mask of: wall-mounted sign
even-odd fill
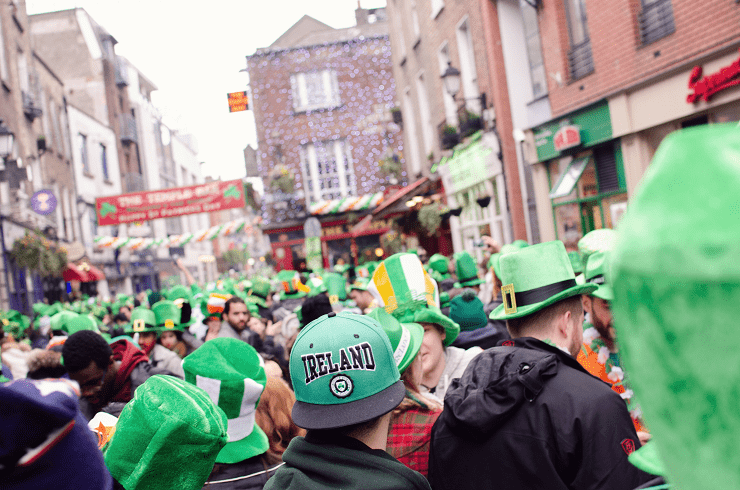
[[[692,71],[689,80],[688,87],[694,91],[687,96],[687,103],[695,103],[701,99],[708,102],[713,95],[732,86],[740,85],[740,58],[730,65],[721,69],[716,73],[702,77],[703,70],[701,66],[695,66]]]
[[[576,125],[567,125],[561,127],[555,134],[553,140],[553,144],[556,151],[561,151],[581,145],[580,127]]]
[[[57,200],[51,190],[45,189],[35,192],[32,196],[30,202],[32,210],[37,213],[43,215],[48,215],[55,211],[57,204]]]
[[[532,129],[535,140],[535,146],[537,153],[537,161],[542,162],[563,156],[560,150],[556,149],[555,136],[565,126],[577,126],[579,130],[580,145],[584,148],[589,148],[610,140],[613,138],[610,113],[608,103],[600,102],[592,106],[570,113],[561,118]]]
[[[249,99],[246,91],[242,91],[244,92],[227,93],[228,98],[229,112],[234,112],[245,111],[249,109]]]
[[[137,193],[133,193],[107,197],[96,198],[96,210],[99,226],[111,225],[208,212],[245,207],[244,187],[241,180],[224,181],[218,181],[192,186]]]

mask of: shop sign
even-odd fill
[[[313,237],[308,237],[305,239],[306,263],[307,268],[311,270],[317,270],[323,268],[322,246],[320,237],[317,236]]]
[[[553,144],[556,151],[560,152],[567,149],[579,146],[581,145],[580,127],[575,125],[565,125],[556,132],[553,140]]]
[[[538,161],[542,162],[562,156],[561,152],[579,145],[585,148],[591,147],[613,139],[610,111],[607,102],[602,102],[594,106],[568,114],[566,117],[550,122],[533,129]],[[578,128],[577,135],[572,131],[566,128],[571,127]],[[576,135],[580,143],[575,143]],[[567,130],[564,135],[562,129]]]
[[[445,187],[449,193],[455,193],[494,177],[501,172],[500,163],[494,151],[498,149],[498,143],[492,133],[487,133],[478,139],[474,138],[472,142],[465,147],[456,149],[452,156],[440,162],[444,167],[449,180]]]
[[[730,65],[721,69],[716,73],[702,77],[703,71],[702,66],[695,66],[692,71],[689,80],[688,87],[694,91],[687,96],[687,103],[695,103],[701,99],[708,102],[712,96],[721,91],[736,85],[740,85],[740,58]]]
[[[227,93],[229,110],[230,113],[242,111],[245,111],[249,109],[249,100],[248,95],[246,91],[241,92]]]
[[[33,194],[31,198],[31,207],[34,212],[43,215],[48,215],[55,211],[57,204],[57,199],[51,190],[46,189],[40,190]]]
[[[99,225],[101,226],[142,221],[237,208],[242,208],[246,206],[242,181],[237,179],[230,181],[218,181],[192,186],[166,189],[155,191],[119,195],[100,198],[96,198],[96,211]]]

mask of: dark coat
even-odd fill
[[[215,464],[214,468],[203,488],[205,490],[261,490],[267,481],[283,463],[279,463],[271,466],[264,464],[262,454],[237,463],[229,464]]]
[[[483,352],[471,361],[462,377],[453,381],[445,396],[445,407],[432,432],[429,479],[434,490],[490,488],[501,490],[539,489],[558,490],[631,490],[652,478],[630,464],[627,458],[640,444],[624,401],[605,384],[584,370],[573,357],[557,348],[533,338],[519,338]]]

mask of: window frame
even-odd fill
[[[336,108],[342,105],[338,79],[336,70],[328,69],[292,73],[290,77],[291,87],[291,94],[294,113],[299,113]],[[324,100],[319,103],[309,104],[308,95],[308,88],[306,75],[320,73],[322,81]]]
[[[300,147],[301,172],[304,184],[304,190],[307,202],[318,202],[324,200],[338,199],[357,194],[357,179],[354,170],[354,163],[352,157],[351,146],[346,138],[337,139],[308,143]],[[326,162],[319,162],[319,156],[316,150],[317,143],[327,148],[330,144],[336,164],[336,172],[331,174],[319,171]],[[338,185],[322,189],[321,184],[322,179],[333,178],[335,174]],[[338,192],[339,197],[333,197]],[[344,158],[339,162],[340,157]],[[328,147],[325,151],[329,151]]]
[[[591,47],[586,8],[584,0],[564,0],[569,44],[569,50],[567,54],[569,71],[570,78],[571,82],[584,78],[595,71],[595,67]],[[573,23],[576,19],[571,10],[570,2],[578,2],[580,5],[580,18],[577,20],[582,28],[584,35],[584,39],[574,42],[574,27]],[[578,64],[576,64],[575,58],[581,56],[587,58],[587,61],[583,63],[584,68],[578,70]]]
[[[110,181],[110,176],[108,167],[107,154],[107,149],[105,144],[99,143],[100,156],[101,162],[101,167],[103,179],[106,181]]]
[[[643,46],[649,45],[674,33],[676,29],[675,24],[675,17],[673,11],[671,0],[640,0],[640,10],[637,14],[638,29],[640,38],[640,45]],[[654,9],[660,13],[655,14],[658,18],[657,22],[648,24],[646,18],[650,9]]]
[[[89,159],[87,140],[87,136],[79,131],[78,135],[78,148],[80,152],[80,156],[82,167],[83,174],[88,176],[92,176]]]

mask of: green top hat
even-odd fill
[[[178,299],[184,299],[190,301],[192,297],[191,291],[184,286],[180,285],[175,285],[167,292],[166,297],[169,301],[174,301]]]
[[[327,429],[345,427],[369,421],[394,409],[405,397],[405,389],[393,355],[394,351],[387,335],[374,319],[365,316],[346,313],[330,313],[313,321],[303,328],[298,335],[290,355],[289,367],[296,398],[292,413],[293,421],[300,427],[307,429]]]
[[[605,228],[591,231],[583,236],[578,243],[578,251],[582,264],[582,270],[585,270],[590,255],[598,251],[609,251],[613,249],[616,241],[616,232],[612,229]]]
[[[491,313],[490,318],[496,320],[503,320],[527,316],[566,298],[582,294],[589,294],[598,288],[596,284],[577,285],[572,267],[562,241],[551,241],[527,247],[517,252],[502,255],[500,259],[500,277],[503,285],[501,289],[503,302]]]
[[[405,253],[398,253],[385,260],[378,266],[368,287],[380,306],[403,323],[430,323],[438,325],[444,329],[445,333],[444,346],[452,343],[459,333],[459,326],[453,321],[442,314],[439,308],[439,294],[437,284],[424,269],[420,260],[415,254]]]
[[[578,252],[572,251],[567,253],[568,255],[573,269],[575,274],[581,274],[584,270],[582,261]]]
[[[132,399],[124,408],[116,424],[116,430],[104,451],[105,463],[113,477],[126,489],[148,489],[175,488],[185,490],[201,489],[212,470],[217,456],[228,440],[226,414],[212,402],[207,393],[200,388],[172,376],[154,375],[137,388]]]
[[[277,278],[282,288],[280,295],[281,300],[297,298],[302,298],[306,296],[309,290],[309,288],[301,283],[299,273],[293,270],[282,270],[277,274]]]
[[[66,323],[79,316],[78,314],[68,310],[64,310],[55,314],[50,318],[51,326],[51,331],[65,331],[65,327]]]
[[[155,332],[157,331],[157,320],[153,311],[145,307],[135,307],[132,312],[131,317],[131,322],[124,330],[125,333],[132,333]]]
[[[740,476],[736,447],[740,432],[736,387],[740,385],[737,350],[740,337],[737,320],[740,314],[740,133],[736,123],[726,125],[714,124],[673,132],[663,140],[619,224],[617,241],[611,253],[612,310],[619,340],[620,356],[629,368],[630,382],[649,426],[666,471],[666,479],[677,488],[692,490],[715,488],[737,488]]]
[[[258,276],[252,279],[252,288],[251,290],[252,296],[257,296],[265,300],[270,294],[271,289],[270,282],[266,278]]]
[[[430,269],[442,274],[448,274],[449,270],[449,258],[441,254],[437,253],[432,255],[428,262],[428,265]]]
[[[155,316],[157,331],[160,333],[164,331],[183,331],[185,326],[181,323],[182,311],[173,301],[168,300],[164,300],[154,304],[151,309]]]
[[[413,361],[420,349],[424,334],[424,330],[422,326],[416,323],[412,323],[402,324],[396,319],[382,308],[376,308],[366,316],[374,319],[383,329],[389,338],[391,346],[393,349],[393,356],[399,371],[399,373],[403,373]]]
[[[201,310],[205,318],[216,317],[220,319],[225,307],[225,303],[231,296],[220,293],[211,293],[208,297],[203,299],[201,303]]]
[[[590,295],[608,301],[613,301],[613,291],[611,285],[607,282],[609,262],[609,252],[603,252],[599,251],[594,253],[589,256],[586,269],[583,275],[586,283],[592,283],[598,285],[598,289],[591,293]]]
[[[458,282],[463,287],[481,285],[484,281],[478,277],[478,268],[473,257],[466,251],[465,251],[454,254],[456,273]]]
[[[63,329],[67,334],[69,337],[78,331],[87,330],[99,332],[97,324],[93,319],[86,315],[79,315],[75,318],[71,319],[64,324]]]
[[[338,301],[345,301],[347,298],[347,282],[343,275],[335,273],[326,273],[323,277],[329,297],[332,302],[332,304]]]
[[[528,243],[522,240],[517,240],[510,244],[506,244],[502,246],[499,253],[492,254],[491,259],[489,259],[489,268],[493,267],[495,275],[500,278],[498,272],[499,268],[500,260],[502,256],[510,253],[519,251],[530,246]]]
[[[452,320],[459,324],[461,331],[469,331],[483,328],[487,325],[488,320],[484,311],[484,306],[473,290],[467,289],[461,294],[452,299],[450,309],[449,315]]]
[[[216,459],[217,463],[236,463],[264,453],[269,449],[268,437],[255,422],[256,408],[266,383],[266,376],[262,359],[254,348],[241,340],[230,338],[218,338],[209,341],[186,357],[183,363],[185,380],[205,390],[213,402],[223,410],[228,420],[229,443],[220,451]]]
[[[317,296],[318,294],[327,293],[327,288],[324,283],[323,279],[316,277],[309,279],[306,284],[310,290],[307,296],[310,297]]]

